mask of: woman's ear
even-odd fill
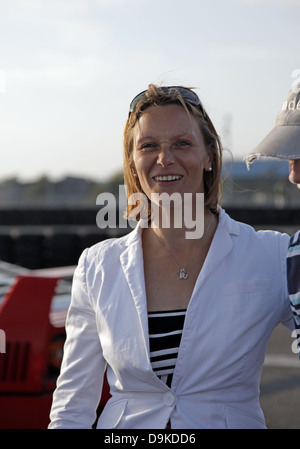
[[[204,168],[206,172],[211,172],[212,170],[212,164],[211,159],[209,156],[207,163],[205,164],[205,168]]]
[[[211,172],[212,170],[213,163],[212,162],[212,157],[211,150],[210,152],[208,147],[207,151],[207,155],[205,163],[204,170],[207,172]]]

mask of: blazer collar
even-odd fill
[[[230,234],[235,235],[239,235],[240,233],[240,227],[238,222],[233,219],[227,214],[223,208],[219,207],[219,223],[220,227],[221,227]]]
[[[120,256],[121,265],[134,301],[139,317],[142,330],[145,340],[145,344],[149,354],[148,321],[144,271],[142,241],[141,237],[143,229],[143,224],[140,220],[134,230],[125,236],[123,241],[125,247]],[[219,223],[208,254],[195,286],[194,293],[198,290],[205,280],[223,260],[233,247],[232,236],[240,234],[239,224],[234,220],[229,217],[225,210],[219,207]]]
[[[221,208],[219,208],[219,222],[208,253],[204,264],[199,275],[198,280],[197,286],[201,285],[206,280],[209,275],[213,273],[215,269],[223,260],[229,253],[232,250],[233,246],[232,236],[240,234],[239,224],[235,220],[231,219],[225,211]]]
[[[229,234],[239,235],[240,232],[239,223],[232,219],[220,205],[219,207],[219,225],[225,229],[226,229]],[[130,244],[141,239],[141,236],[143,228],[143,222],[138,220],[136,227],[130,233],[125,236],[125,246],[130,246]]]
[[[141,238],[143,227],[143,223],[142,221],[138,221],[136,226],[135,227],[130,233],[125,236],[125,238],[124,242],[126,247],[129,247],[136,242],[140,243],[141,245]]]

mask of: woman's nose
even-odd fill
[[[159,153],[157,163],[164,167],[170,166],[171,165],[174,163],[174,156],[170,148],[162,148]]]

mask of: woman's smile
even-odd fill
[[[182,179],[183,177],[183,175],[170,174],[168,175],[157,175],[153,177],[153,180],[158,183],[168,183],[168,184],[172,183],[176,183]]]

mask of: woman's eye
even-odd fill
[[[144,150],[152,150],[156,148],[158,146],[154,143],[146,143],[144,144],[140,147]]]
[[[184,140],[181,140],[177,142],[177,146],[182,147],[187,147],[191,145],[192,144],[188,141]]]

